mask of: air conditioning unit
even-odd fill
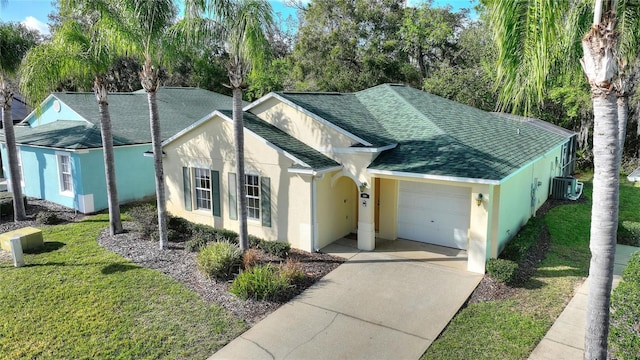
[[[584,184],[576,179],[572,177],[554,177],[552,181],[552,186],[551,197],[554,199],[564,200],[566,199],[573,200],[577,200],[581,195],[583,188]]]

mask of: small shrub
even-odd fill
[[[613,292],[611,299],[611,310],[612,308],[609,338],[611,350],[615,358],[622,359],[635,359],[640,353],[640,253],[635,253],[631,258],[623,274],[623,280]]]
[[[630,258],[622,275],[622,279],[627,282],[634,283],[640,287],[640,252],[635,252]]]
[[[259,250],[254,248],[249,248],[251,249],[246,250],[243,255],[243,269],[247,270],[253,267],[258,263],[260,251]]]
[[[195,224],[191,223],[191,230],[192,234],[201,233],[208,235],[212,238],[223,239],[231,243],[238,244],[238,234],[231,230],[214,228],[210,226],[201,224]]]
[[[137,205],[130,208],[127,212],[134,222],[135,222],[137,230],[142,234],[143,238],[154,240],[158,240],[158,226],[157,211],[156,207],[146,202],[145,204]]]
[[[640,245],[640,222],[624,221],[618,225],[617,238],[617,243],[625,245],[636,246]]]
[[[168,230],[167,228],[167,235],[168,241],[175,242],[184,242],[185,240],[185,234],[169,228]]]
[[[280,267],[280,272],[281,276],[283,276],[288,279],[289,283],[294,284],[301,281],[305,278],[305,274],[302,268],[302,264],[298,261],[291,259],[287,259],[287,261],[283,263]]]
[[[183,218],[169,215],[167,217],[167,227],[169,231],[173,231],[176,233],[181,234],[186,237],[190,236],[192,232],[192,224],[187,220]]]
[[[265,241],[264,240],[256,236],[250,234],[249,233],[248,238],[249,247],[256,248],[260,248],[260,244]]]
[[[491,259],[486,264],[487,273],[495,280],[499,282],[507,284],[511,284],[515,282],[518,268],[518,264],[514,261],[503,259]]]
[[[197,231],[193,233],[190,239],[185,242],[185,250],[192,252],[197,252],[204,248],[208,243],[216,241],[216,237],[215,234]]]
[[[276,300],[282,297],[291,286],[287,278],[281,275],[278,267],[270,264],[256,266],[239,274],[231,285],[230,292],[243,299],[252,298],[260,300]]]
[[[53,225],[57,224],[61,222],[61,219],[54,212],[48,211],[40,211],[36,216],[36,221],[44,225]]]
[[[196,258],[198,269],[210,278],[217,278],[226,279],[230,278],[233,274],[238,272],[242,262],[242,252],[236,245],[226,242],[215,242],[210,244],[209,244],[200,251]]]
[[[266,241],[262,240],[258,246],[262,250],[269,254],[282,258],[287,258],[289,254],[291,247],[289,243],[277,241]]]

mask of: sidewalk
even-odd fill
[[[569,303],[542,340],[530,355],[529,360],[562,360],[583,359],[584,349],[584,338],[586,319],[586,312],[589,281],[587,279],[578,290],[573,298]],[[613,288],[620,282],[622,272],[632,253],[640,250],[640,248],[617,244],[615,258]]]

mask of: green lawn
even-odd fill
[[[108,215],[92,216],[81,223],[52,226],[44,229],[45,249],[38,254],[26,254],[27,267],[15,268],[9,262],[0,262],[0,359],[50,358],[63,359],[182,359],[186,358],[203,359],[247,329],[246,325],[217,306],[204,303],[198,296],[176,281],[156,271],[141,268],[97,245],[96,238],[107,225]]]
[[[506,300],[472,304],[460,311],[441,335],[421,358],[424,359],[520,359],[528,357],[572,297],[574,290],[588,274],[590,255],[588,243],[589,237],[592,185],[587,181],[583,195],[588,201],[556,207],[546,215],[545,222],[551,236],[551,244],[545,258],[534,275],[516,295]],[[620,221],[640,222],[640,214],[637,210],[637,206],[640,202],[640,188],[634,187],[625,180],[620,186]]]

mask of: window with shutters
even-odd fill
[[[212,206],[211,178],[211,173],[209,169],[194,168],[194,180],[195,186],[194,186],[196,209],[203,210],[211,210]]]
[[[255,175],[245,175],[245,183],[247,202],[247,215],[248,219],[260,220],[260,187],[259,176]]]

